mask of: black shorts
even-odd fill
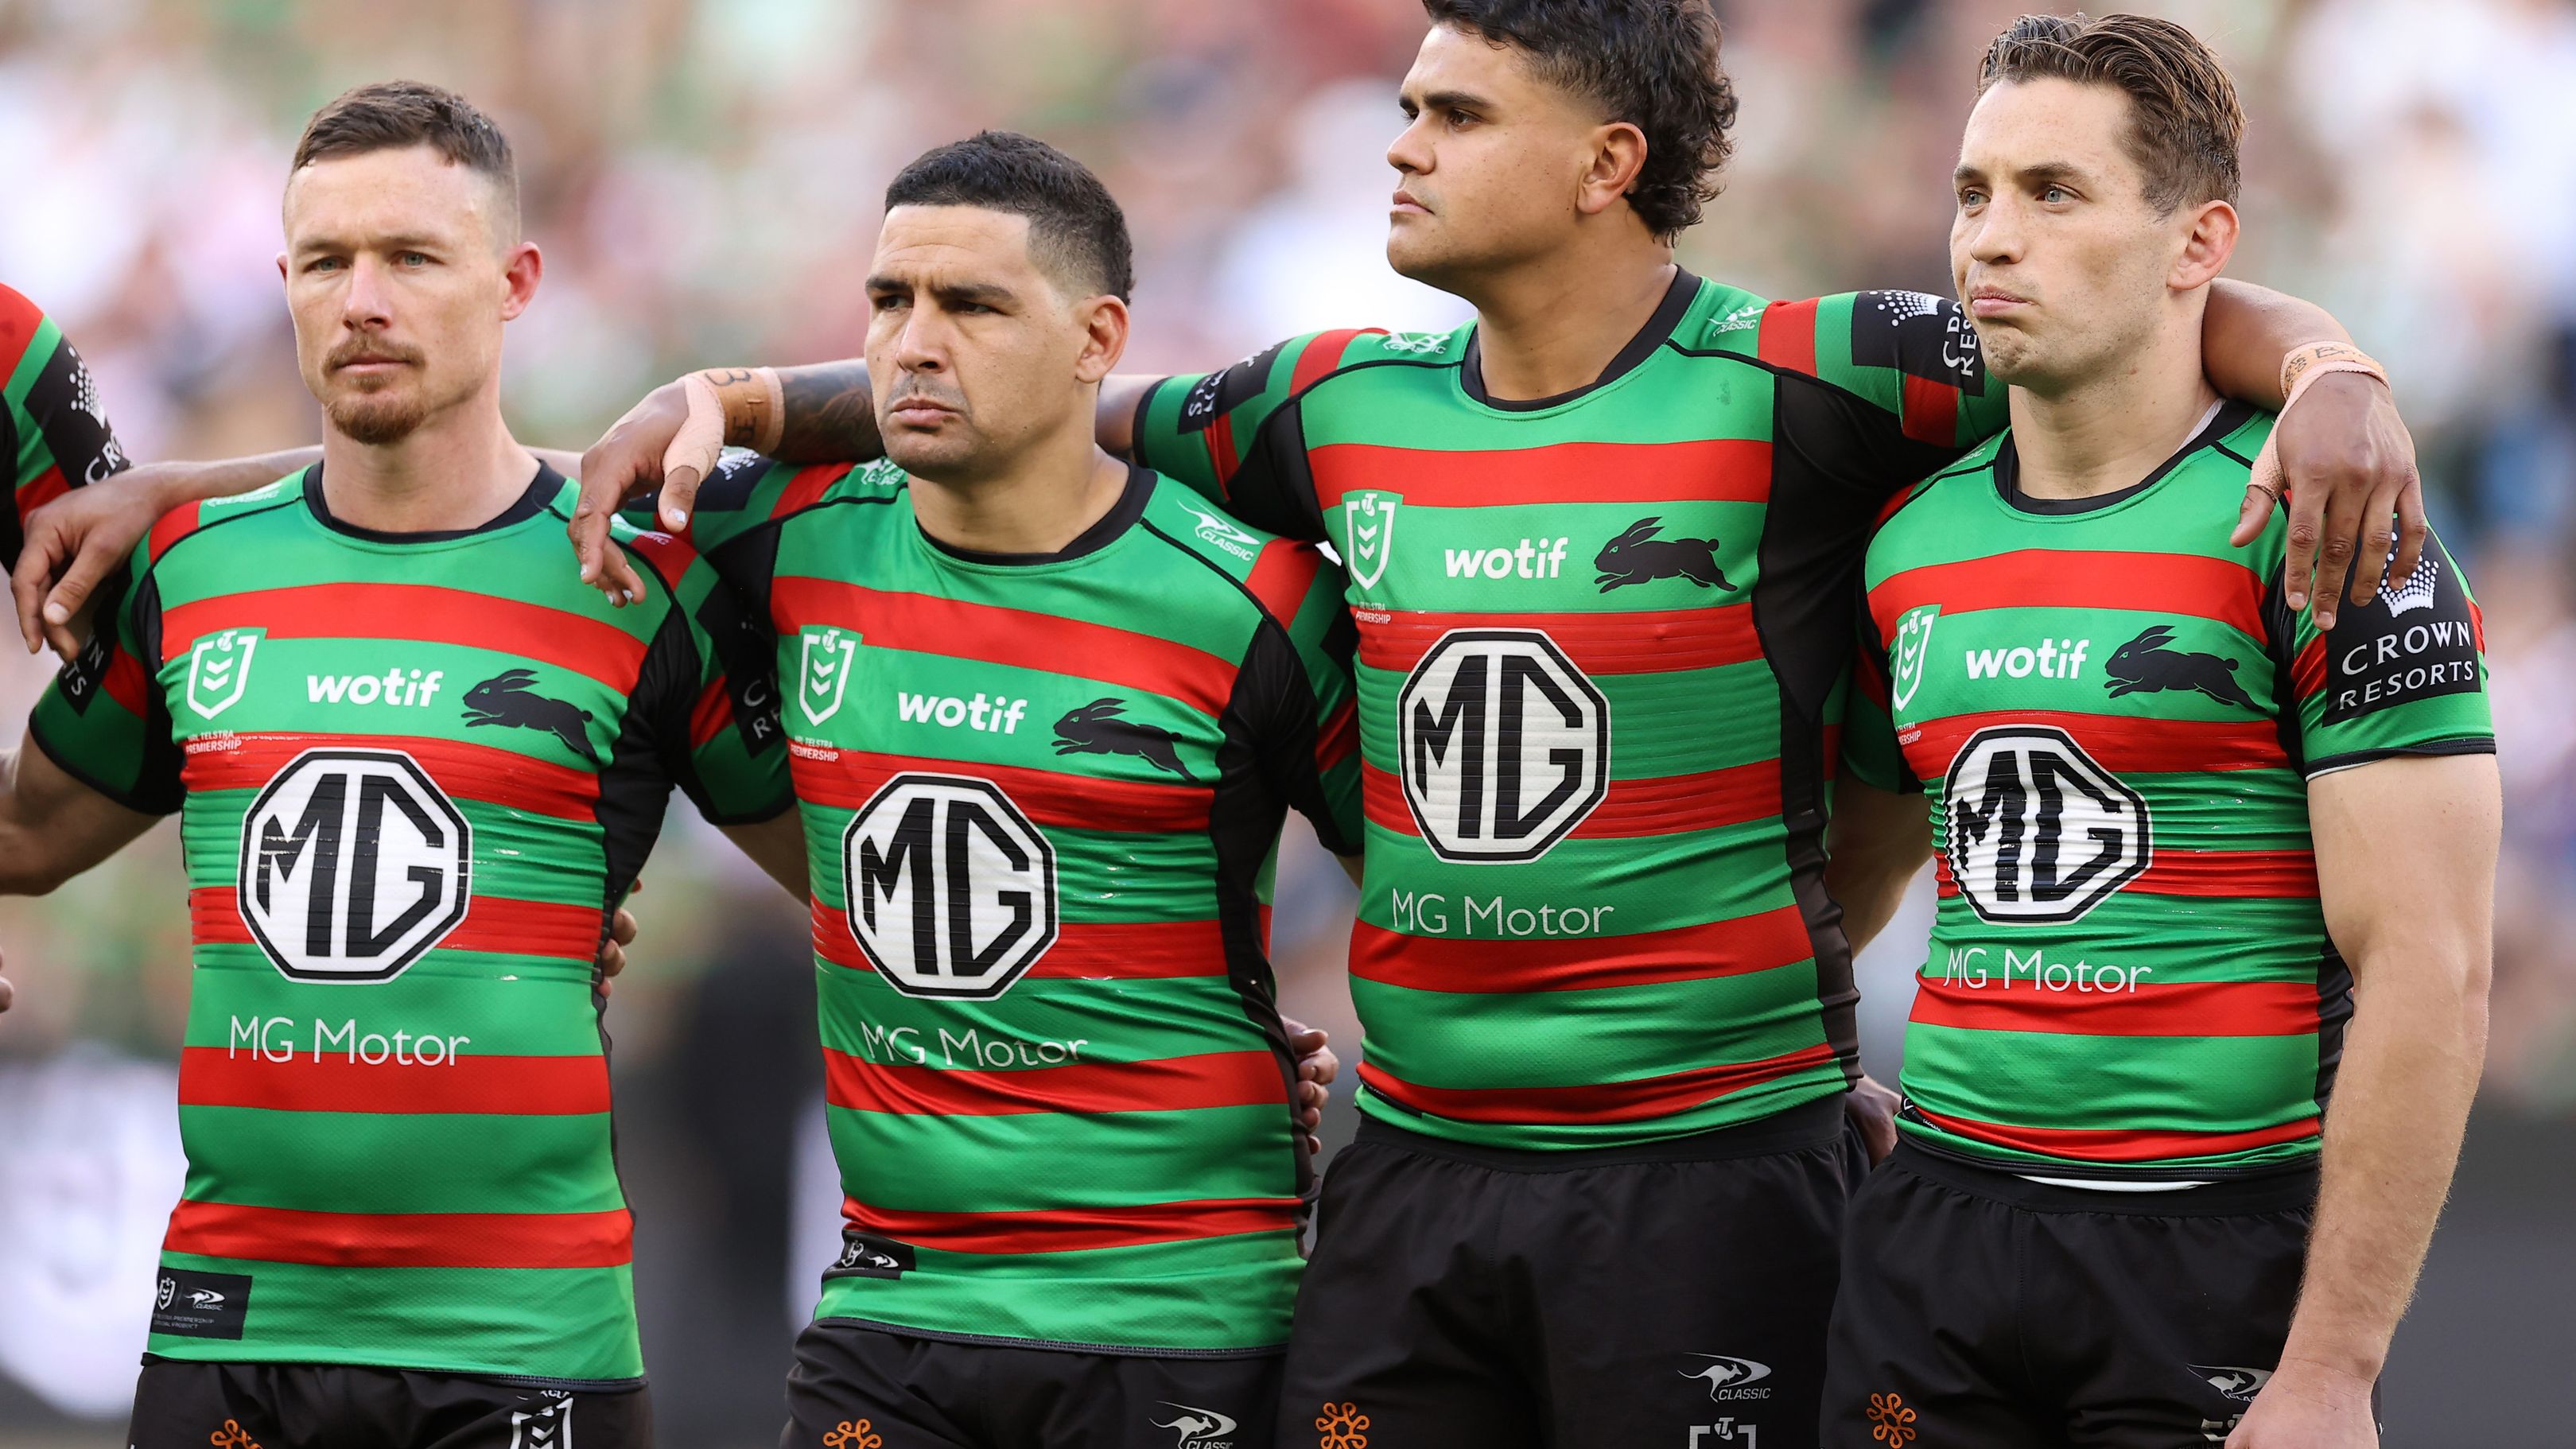
[[[2178,1191],[2131,1194],[2048,1185],[1935,1155],[1908,1141],[1874,1173],[1853,1201],[1827,1376],[1825,1442],[1829,1449],[1889,1449],[1891,1433],[1907,1449],[2181,1449],[2221,1443],[2277,1363],[2295,1304],[2317,1182],[2313,1168]]]
[[[1316,1246],[1297,1300],[1281,1419],[1280,1449],[1799,1449],[1812,1444],[1844,1199],[1864,1160],[1837,1096],[1746,1125],[1638,1149],[1508,1153],[1441,1142],[1370,1120],[1325,1175]]]
[[[780,1441],[782,1449],[1268,1449],[1279,1389],[1279,1354],[1158,1355],[1098,1352],[919,1336],[845,1320],[821,1320],[799,1334],[786,1392],[791,1419]]]
[[[641,1385],[552,1387],[459,1374],[346,1365],[197,1362],[147,1357],[139,1379],[129,1436],[132,1449],[445,1449],[652,1449],[649,1397]]]

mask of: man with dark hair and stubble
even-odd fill
[[[574,485],[511,438],[498,403],[503,332],[535,295],[542,258],[520,235],[510,148],[492,121],[451,92],[397,81],[357,88],[318,111],[300,139],[284,192],[281,273],[303,375],[328,424],[318,461],[261,487],[168,512],[101,591],[94,637],[37,704],[23,747],[0,759],[0,893],[43,894],[183,808],[194,970],[177,1091],[187,1182],[169,1222],[129,1437],[136,1449],[499,1449],[652,1443],[631,1282],[632,1230],[613,1158],[603,970],[618,907],[655,842],[673,786],[800,896],[805,861],[774,710],[743,690],[723,651],[745,635],[711,569],[676,540],[619,525],[610,542],[648,576],[622,612],[556,566]]]
[[[1287,1363],[1282,1443],[1333,1447],[1812,1443],[1842,1204],[1858,1166],[1844,1104],[1890,1142],[1884,1094],[1859,1092],[1849,952],[1821,875],[1857,571],[1869,522],[1892,495],[2003,426],[2003,406],[1956,303],[1903,291],[1777,303],[1680,269],[1672,247],[1713,196],[1736,107],[1705,0],[1427,0],[1428,32],[1403,88],[1388,253],[1394,267],[1472,301],[1477,320],[1446,335],[1343,330],[1294,339],[1202,376],[1109,378],[1099,389],[1098,441],[1189,485],[1244,526],[1330,543],[1348,567],[1369,847],[1350,964],[1365,1040],[1362,1138],[1331,1171]],[[859,361],[698,375],[655,391],[584,457],[583,574],[620,596],[637,581],[596,533],[624,496],[660,484],[664,526],[685,527],[722,442],[799,460],[868,459],[884,446],[870,370]],[[2410,449],[2378,382],[2337,373],[2286,414],[2279,453],[2296,490],[2291,590],[2304,599],[2314,555],[2324,619],[2362,542],[2356,590],[2375,588],[2397,516],[2415,522]],[[2204,363],[2223,392],[2277,407],[2283,358],[2341,329],[2306,303],[2222,283],[2209,302]]]
[[[1906,1038],[1900,1147],[1853,1200],[1829,1351],[1824,1437],[1834,1447],[2375,1449],[2374,1387],[2446,1192],[2483,1054],[2500,799],[2477,604],[2441,546],[2330,624],[2293,602],[2283,525],[2232,548],[2222,519],[2275,426],[2273,414],[2220,398],[2200,367],[2201,310],[2237,239],[2239,104],[2225,68],[2184,27],[2142,16],[2023,17],[1989,48],[1959,151],[1951,264],[1995,377],[2009,385],[2010,430],[1905,494],[1867,549],[1862,644],[1829,879],[1857,941],[1882,926],[1926,855],[1938,848],[1940,903]],[[2285,368],[2295,398],[2331,369],[2373,375],[2377,365],[2340,343],[2307,350]]]

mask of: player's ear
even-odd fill
[[[503,321],[513,320],[529,306],[537,289],[543,269],[542,254],[534,243],[522,241],[513,246],[505,257],[503,273],[505,290],[502,307]]]
[[[2204,286],[2222,274],[2239,236],[2239,218],[2233,206],[2222,200],[2212,200],[2188,211],[2184,218],[2189,225],[2168,281],[2177,290],[2191,290]]]
[[[1084,330],[1084,342],[1076,360],[1077,380],[1087,385],[1101,382],[1114,371],[1123,354],[1129,336],[1130,316],[1126,303],[1114,295],[1100,294],[1077,304],[1076,315]]]
[[[1577,210],[1588,216],[1607,211],[1631,190],[1647,158],[1647,140],[1638,126],[1625,121],[1607,123],[1593,130],[1591,161],[1578,181]]]

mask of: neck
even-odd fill
[[[2060,386],[2010,388],[2009,409],[2021,491],[2036,498],[2080,499],[2117,491],[2140,482],[2188,440],[2218,396],[2204,374],[2200,355],[2198,313],[2194,310],[2188,327],[2167,328],[2142,349],[2126,350],[2101,374]]]
[[[1652,316],[1675,278],[1672,248],[1639,234],[1608,239],[1601,244],[1575,246],[1477,282],[1472,294],[1461,292],[1477,309],[1477,332],[1482,381],[1490,397],[1517,402],[1554,396],[1593,384]]]
[[[322,446],[324,495],[333,516],[356,527],[391,533],[449,531],[476,528],[504,512],[526,492],[537,470],[537,459],[511,437],[494,398],[448,410],[392,444],[363,444],[327,426]]]
[[[917,521],[926,533],[943,544],[971,551],[1002,554],[1052,554],[1064,550],[1117,505],[1128,475],[1127,465],[1101,451],[1090,438],[1088,410],[1081,435],[1068,434],[1030,453],[1003,472],[970,479],[937,479],[913,473],[912,501]]]

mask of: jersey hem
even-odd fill
[[[158,1363],[222,1363],[285,1367],[310,1367],[355,1368],[428,1374],[520,1387],[569,1390],[592,1393],[619,1393],[639,1391],[649,1387],[647,1375],[616,1378],[584,1378],[518,1374],[482,1369],[358,1359],[329,1359],[288,1356],[270,1357],[198,1356],[146,1351],[139,1360],[146,1366]]]
[[[1379,1116],[1363,1116],[1355,1140],[1507,1171],[1538,1173],[1576,1171],[1595,1167],[1751,1158],[1805,1151],[1837,1141],[1843,1128],[1842,1092],[1836,1091],[1748,1121],[1640,1143],[1561,1148],[1507,1147],[1460,1141],[1424,1133]]]
[[[978,1334],[923,1328],[835,1313],[814,1318],[815,1325],[845,1325],[901,1337],[968,1345],[1128,1357],[1208,1359],[1254,1358],[1284,1354],[1287,1346],[1285,1339],[1270,1345],[1234,1348],[1184,1348],[1123,1345]]]

